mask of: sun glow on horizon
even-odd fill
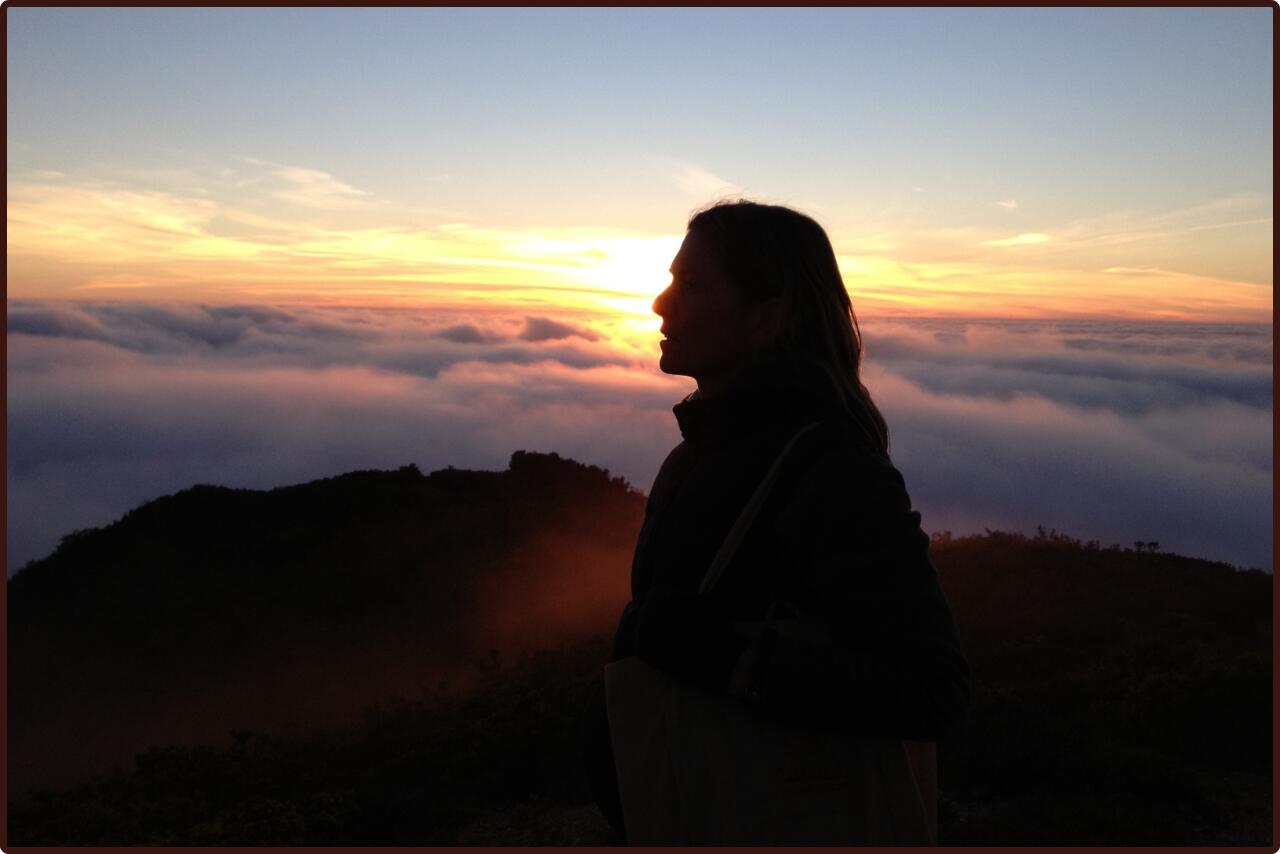
[[[149,299],[224,302],[265,300],[384,304],[526,307],[626,316],[641,328],[657,331],[650,304],[669,280],[668,267],[683,237],[611,226],[507,227],[452,221],[431,223],[421,211],[382,204],[353,190],[335,195],[325,174],[306,169],[308,214],[298,214],[295,189],[282,206],[277,198],[218,199],[216,193],[191,194],[75,179],[64,174],[19,176],[8,184],[9,294],[18,297],[78,299]],[[1273,312],[1270,282],[1253,282],[1142,263],[1143,255],[1117,255],[1117,247],[1224,233],[1222,229],[1269,231],[1271,217],[1239,218],[1242,213],[1269,206],[1269,199],[1246,195],[1199,209],[1131,223],[1113,218],[1072,224],[1052,233],[1025,232],[1011,238],[974,228],[926,232],[903,230],[860,236],[832,230],[840,267],[857,312],[1000,317],[1100,317],[1266,322]],[[1233,218],[1230,222],[1205,224],[1212,216]]]

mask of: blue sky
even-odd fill
[[[1090,215],[1102,208],[1161,207],[1268,187],[1271,181],[1270,97],[1271,13],[1268,9],[853,9],[789,10],[87,9],[19,8],[9,14],[10,168],[59,170],[176,165],[192,159],[249,156],[323,170],[386,198],[460,208],[482,219],[529,224],[578,224],[603,215],[609,226],[655,228],[671,216],[649,185],[665,160],[695,163],[734,183],[873,215],[920,186],[935,200],[917,221],[924,226],[999,220],[1000,209],[954,203],[967,198],[1016,198],[1048,222]]]

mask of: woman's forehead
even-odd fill
[[[688,232],[685,237],[671,264],[669,271],[673,273],[682,273],[703,272],[715,269],[715,259],[711,252],[711,248],[707,240],[696,232]]]

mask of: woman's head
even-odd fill
[[[887,428],[860,379],[862,344],[856,318],[830,242],[824,230],[813,219],[788,208],[745,201],[728,201],[698,211],[689,220],[686,238],[672,265],[673,284],[655,300],[654,311],[664,318],[663,371],[694,376],[702,388],[725,385],[746,362],[772,352],[806,356],[827,373],[844,403],[880,449],[887,452]]]

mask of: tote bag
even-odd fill
[[[742,702],[681,683],[633,656],[606,666],[606,688],[610,732],[628,844],[931,844],[930,819],[918,782],[932,786],[932,745],[918,745],[912,752],[920,771],[914,771],[906,743],[896,740],[857,739],[841,733],[804,732],[758,719]],[[738,518],[702,581],[701,593],[713,589],[759,511],[785,458],[802,436],[818,425],[810,425],[796,434],[780,454]]]

